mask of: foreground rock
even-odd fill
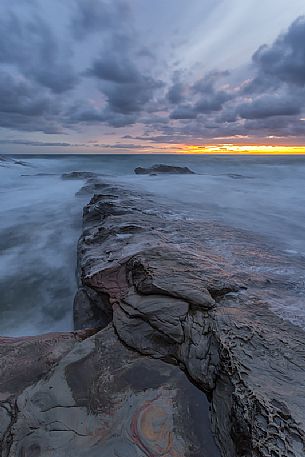
[[[188,455],[219,456],[218,451],[212,438],[208,418],[208,404],[202,395],[187,379],[178,367],[144,357],[122,345],[111,326],[93,336],[87,335],[81,342],[79,334],[67,334],[23,340],[7,341],[5,346],[14,358],[14,362],[21,366],[3,370],[1,382],[2,404],[0,410],[1,456],[20,457],[50,456],[55,457],[77,456],[82,457],[104,457],[163,456],[181,457]],[[12,392],[19,395],[15,400]],[[37,360],[32,359],[36,351]]]
[[[157,164],[150,167],[148,168],[138,167],[134,170],[136,175],[137,174],[195,174],[194,172],[187,167],[174,166],[161,164]]]
[[[1,339],[0,344],[0,457],[185,457],[305,457],[305,398],[304,375],[305,343],[304,332],[291,324],[283,321],[270,310],[271,297],[285,299],[290,293],[298,300],[305,285],[287,276],[288,263],[244,234],[209,223],[181,220],[167,208],[156,204],[147,196],[134,194],[105,183],[84,210],[84,225],[78,248],[79,289],[74,301],[74,319],[76,328],[92,327],[72,333],[20,339]],[[215,435],[221,452],[216,446],[210,427]],[[211,402],[209,407],[203,392],[207,394]]]
[[[17,455],[36,455],[34,454],[11,453],[11,449],[15,438],[13,429],[19,412],[17,397],[29,388],[39,382],[42,378],[46,377],[53,368],[57,366],[59,360],[71,351],[77,343],[90,336],[93,332],[89,330],[85,331],[63,334],[51,334],[33,337],[15,338],[0,338],[0,371],[1,375],[0,380],[0,456]]]
[[[96,195],[84,211],[84,233],[79,244],[79,261],[81,288],[86,288],[88,300],[87,306],[90,310],[90,290],[95,293],[91,309],[99,324],[105,317],[105,309],[113,314],[113,325],[121,341],[139,354],[151,357],[179,367],[211,398],[212,426],[224,457],[303,457],[305,453],[305,398],[304,375],[305,345],[304,332],[276,316],[267,305],[271,297],[285,297],[286,291],[299,294],[296,280],[292,291],[290,280],[281,273],[285,266],[285,260],[242,236],[235,248],[234,233],[210,224],[174,220],[165,208],[154,208],[150,200],[148,208],[144,198],[110,187],[102,194]],[[235,251],[240,261],[231,255]]]

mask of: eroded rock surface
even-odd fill
[[[82,286],[108,297],[113,313],[113,325],[121,341],[139,353],[179,366],[211,399],[213,429],[224,457],[303,457],[305,453],[305,393],[304,382],[305,340],[303,331],[276,316],[270,309],[270,297],[275,294],[284,295],[291,286],[291,279],[285,274],[285,260],[242,234],[238,244],[232,230],[222,234],[221,227],[172,218],[169,212],[136,195],[109,186],[109,194],[95,195],[84,211],[84,233],[79,244],[80,274]],[[295,282],[293,294],[301,286]],[[282,265],[281,271],[275,266]]]
[[[19,410],[17,402],[18,396],[31,386],[35,385],[49,373],[52,369],[56,367],[61,358],[71,351],[77,343],[90,336],[93,332],[91,330],[81,331],[81,332],[50,334],[40,336],[17,338],[0,337],[0,342],[0,448],[0,456],[32,455],[36,454],[21,454],[11,453],[11,448],[16,439],[13,428],[18,416]]]
[[[208,222],[180,219],[167,208],[155,204],[151,197],[137,194],[112,185],[95,182],[91,177],[89,184],[98,192],[84,209],[84,225],[78,248],[78,269],[79,287],[74,304],[74,320],[76,329],[85,329],[72,333],[17,339],[0,339],[0,415],[1,457],[183,457],[305,457],[305,391],[304,382],[305,340],[303,330],[275,315],[271,308],[271,298],[300,299],[305,284],[289,273],[289,262],[249,236]],[[216,445],[210,427],[215,435],[220,451]],[[209,405],[202,391],[208,395]]]
[[[55,352],[60,339],[66,339],[66,344],[70,343],[70,350],[60,351],[56,365],[45,374],[40,373],[38,383],[31,366],[27,366],[33,378],[31,383],[18,384],[22,391],[13,403],[4,403],[0,410],[2,441],[1,456],[33,457],[37,456],[64,457],[97,457],[170,456],[174,457],[193,456],[218,456],[219,452],[212,438],[208,416],[208,404],[204,397],[187,379],[178,367],[142,356],[121,344],[111,324],[105,330],[76,343],[71,336],[61,335],[57,341],[53,341]],[[20,369],[25,372],[24,364]]]

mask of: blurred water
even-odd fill
[[[0,162],[0,335],[32,334],[56,330],[68,330],[72,328],[72,302],[76,287],[75,276],[76,243],[80,233],[82,208],[87,200],[74,197],[82,181],[65,181],[60,178],[61,173],[74,170],[93,171],[103,174],[105,179],[122,183],[136,189],[151,192],[158,201],[168,204],[173,209],[193,217],[214,220],[239,228],[243,228],[264,236],[268,242],[289,253],[305,257],[305,157],[271,156],[166,156],[122,155],[78,156],[19,156],[20,160],[26,161],[29,166]],[[138,176],[133,173],[135,166],[149,166],[156,163],[165,163],[174,165],[189,166],[197,175]],[[45,177],[37,173],[51,173]]]
[[[75,289],[76,244],[81,230],[82,201],[75,198],[75,193],[80,187],[80,182],[64,181],[59,176],[39,176],[30,178],[20,175],[34,170],[16,168],[10,169],[0,167],[1,182],[0,187],[0,307],[0,334],[12,336],[28,335],[46,332],[72,329],[72,306]]]

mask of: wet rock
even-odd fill
[[[227,176],[233,179],[239,180],[240,179],[254,179],[250,176],[247,176],[235,173],[229,173]]]
[[[80,240],[79,265],[82,285],[108,296],[113,309],[113,324],[120,341],[140,354],[178,367],[211,398],[212,425],[224,457],[268,457],[275,455],[282,457],[303,457],[305,450],[305,393],[303,381],[304,372],[305,342],[304,332],[288,322],[284,322],[271,311],[268,301],[277,288],[278,295],[287,289],[288,279],[263,275],[271,268],[259,268],[253,273],[253,262],[281,262],[274,254],[265,253],[249,241],[241,241],[241,260],[245,263],[240,265],[232,254],[236,248],[232,246],[233,233],[217,231],[219,244],[223,235],[226,248],[222,256],[215,248],[215,227],[207,224],[169,219],[163,209],[147,202],[136,194],[112,188],[107,200],[107,191],[100,197],[96,194],[84,212],[84,233]],[[249,257],[249,269],[245,264]]]
[[[34,177],[51,176],[56,176],[56,174],[54,173],[46,173],[40,172],[42,173],[28,174],[21,174],[21,176],[26,177]]]
[[[186,378],[178,368],[157,360],[150,360],[123,346],[118,340],[110,325],[107,329],[79,343],[59,361],[49,374],[38,383],[32,385],[19,395],[16,401],[15,415],[3,442],[2,454],[9,457],[18,456],[33,457],[34,455],[56,457],[60,456],[97,457],[102,455],[111,457],[172,455],[179,457],[185,456],[196,457],[204,449],[205,455],[219,456],[219,452],[213,440],[208,419],[208,405],[203,396]],[[200,422],[200,428],[196,422]]]
[[[187,167],[174,166],[170,165],[161,164],[157,164],[150,167],[149,168],[139,167],[135,168],[135,174],[148,174],[154,176],[152,175],[161,174],[195,174],[194,172]]]
[[[24,167],[28,167],[32,166],[28,163],[24,161],[18,160],[8,155],[0,155],[0,166],[5,167],[7,167],[15,165],[20,165]]]
[[[86,196],[90,195],[97,193],[102,193],[104,188],[108,186],[107,185],[97,182],[90,182],[90,179],[88,179],[86,185],[81,188],[76,194],[76,196]]]
[[[96,173],[92,172],[76,171],[72,171],[74,172],[70,172],[62,174],[62,178],[66,180],[72,180],[77,179],[75,180],[81,179],[85,179],[94,178],[98,175]]]
[[[0,417],[1,457],[68,456],[101,457],[203,456],[220,457],[210,427],[215,435],[223,457],[305,457],[305,413],[304,376],[305,340],[303,330],[275,316],[269,305],[270,297],[296,291],[296,283],[281,273],[272,273],[272,265],[278,265],[281,259],[259,247],[247,235],[235,244],[236,233],[213,224],[172,218],[169,210],[141,195],[113,186],[103,187],[103,193],[94,195],[84,210],[83,232],[78,245],[78,266],[79,288],[74,305],[75,326],[92,328],[72,333],[17,339],[0,339]],[[211,402],[209,406],[203,393],[208,395]]]
[[[4,337],[0,337],[0,452],[1,457],[26,455],[30,456],[39,455],[34,453],[34,447],[26,454],[11,452],[13,445],[17,443],[17,438],[14,433],[14,428],[19,416],[18,398],[29,388],[39,384],[52,370],[56,368],[59,361],[75,347],[75,345],[93,334],[91,330],[84,330],[84,331],[68,333],[58,333],[29,337],[12,338]],[[23,415],[23,429],[27,427],[28,421]]]
[[[90,331],[82,331],[84,332],[62,333],[54,333],[30,337],[11,338],[7,337],[0,337],[0,371],[1,375],[0,382],[0,401],[6,401],[20,393],[27,387],[33,383],[38,381],[49,372],[50,368],[55,365],[62,357],[72,349],[77,341],[80,341],[90,335]]]
[[[0,441],[2,441],[6,432],[10,426],[11,420],[10,412],[7,406],[1,406],[0,409]]]
[[[77,330],[89,328],[105,328],[112,320],[112,307],[109,302],[109,299],[107,295],[100,294],[88,287],[80,287],[75,296],[73,308],[74,328]]]

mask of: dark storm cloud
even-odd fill
[[[154,147],[149,145],[138,144],[130,143],[121,143],[109,144],[97,143],[93,143],[92,145],[93,147],[97,147],[103,149],[114,149],[118,150],[122,149],[133,150],[154,149]]]
[[[170,117],[172,119],[195,119],[201,114],[208,114],[222,110],[224,104],[232,98],[232,94],[228,91],[221,89],[217,87],[218,82],[224,77],[228,76],[228,72],[212,72],[195,82],[192,86],[188,88],[188,92],[182,85],[181,82],[175,84],[169,89],[168,97],[176,98],[183,100],[187,99],[192,101],[192,103],[183,103],[179,105],[171,112]],[[182,93],[184,93],[184,97],[182,97]]]
[[[24,139],[0,139],[0,145],[19,145],[35,147],[62,147],[67,148],[74,147],[83,147],[81,148],[87,147],[116,150],[139,150],[154,149],[154,147],[150,145],[145,144],[125,143],[116,143],[112,144],[102,143],[91,141],[88,143],[81,143],[59,142],[53,142],[35,141]]]
[[[54,104],[52,99],[46,91],[42,91],[37,85],[19,77],[15,77],[7,72],[0,71],[0,126],[2,127],[33,131],[43,131],[46,133],[54,133],[62,130],[53,119],[58,113],[58,107]]]
[[[28,18],[26,15],[20,17],[11,11],[7,14],[0,17],[0,64],[8,64],[13,65],[24,75],[56,93],[62,93],[74,87],[77,81],[77,78],[69,62],[69,54],[62,44],[58,42],[48,24],[38,15],[34,15]]]
[[[291,116],[283,116],[277,117],[272,117],[261,119],[247,119],[243,125],[244,131],[249,131],[258,134],[280,136],[291,136],[295,135],[299,133],[305,134],[305,125],[303,121],[297,120]]]
[[[183,83],[179,81],[177,81],[172,85],[168,91],[168,98],[169,102],[173,104],[177,104],[183,102],[184,100],[184,92],[185,88]]]
[[[192,87],[192,91],[195,93],[199,93],[206,94],[210,92],[215,90],[215,84],[219,81],[228,76],[229,76],[229,72],[227,71],[212,71],[207,74],[202,78],[198,80],[194,83]]]
[[[191,105],[180,105],[170,114],[170,118],[173,119],[179,120],[188,119],[194,119],[197,117],[198,113],[198,112],[195,111],[193,106]]]
[[[275,116],[285,116],[300,115],[301,113],[302,104],[303,104],[301,99],[298,100],[294,97],[286,97],[286,98],[282,95],[277,96],[266,94],[265,95],[256,97],[253,101],[246,103],[242,103],[238,108],[237,112],[241,118],[248,119],[262,119]]]
[[[175,138],[200,137],[204,138],[226,136],[257,134],[259,130],[267,135],[280,134],[281,130],[288,134],[303,133],[303,124],[299,121],[304,106],[305,94],[303,88],[303,68],[305,64],[304,52],[305,44],[305,23],[304,18],[300,18],[291,25],[286,34],[282,34],[271,46],[263,46],[253,55],[252,75],[235,87],[227,82],[230,76],[227,71],[214,71],[191,83],[183,74],[175,71],[172,77],[172,83],[167,87],[164,100],[158,98],[153,102],[156,93],[163,84],[150,74],[144,73],[137,60],[130,50],[128,42],[124,37],[112,42],[112,47],[95,59],[89,71],[89,75],[100,82],[99,86],[107,101],[106,107],[101,110],[80,111],[79,120],[88,122],[95,119],[116,127],[126,126],[138,122],[164,133],[169,142],[170,135]],[[150,123],[150,119],[159,118],[163,121]],[[168,118],[159,114],[168,111]],[[278,120],[282,118],[287,121],[284,125]]]
[[[84,144],[81,145],[62,142],[52,142],[34,141],[23,139],[18,139],[14,140],[8,139],[6,140],[0,140],[0,144],[5,145],[21,145],[37,147],[46,147],[44,146],[51,147],[61,147],[84,146]]]
[[[133,61],[130,60],[122,55],[111,55],[111,56],[107,54],[99,59],[95,60],[92,67],[89,71],[88,74],[104,81],[107,81],[119,84],[131,84],[136,83],[141,81],[141,75]]]
[[[115,3],[101,0],[89,2],[93,7],[92,11],[84,0],[79,0],[78,4],[79,8],[78,15],[78,21],[74,22],[74,29],[84,31],[92,26],[94,31],[100,23],[99,33],[102,39],[98,50],[91,64],[83,74],[87,78],[91,81],[103,96],[105,103],[100,109],[86,103],[79,104],[73,111],[72,116],[73,120],[87,123],[94,122],[100,122],[115,127],[121,127],[131,125],[139,121],[142,114],[149,110],[149,104],[153,102],[157,90],[164,85],[159,79],[154,77],[151,70],[144,69],[142,62],[143,58],[147,57],[147,52],[143,55],[143,46],[139,49],[139,42],[133,29],[131,21],[128,21],[130,14],[128,3],[121,1]],[[108,25],[103,26],[105,19]],[[101,19],[95,22],[97,18]]]
[[[112,111],[107,108],[98,109],[91,106],[85,107],[81,104],[74,106],[70,112],[68,112],[68,118],[67,123],[71,123],[71,125],[79,123],[90,125],[91,124],[106,124],[110,126],[118,128],[132,125],[136,123],[138,119],[138,115],[135,113],[117,113]]]
[[[233,97],[228,93],[224,91],[216,91],[214,92],[204,94],[206,95],[201,96],[200,100],[195,104],[194,108],[197,113],[210,113],[216,111],[220,111],[223,107],[224,103],[225,103]]]
[[[212,72],[200,80],[195,83],[192,88],[195,95],[199,97],[199,100],[195,104],[194,108],[197,113],[210,113],[216,111],[220,111],[223,107],[224,104],[232,98],[232,94],[229,92],[224,90],[218,89],[215,86],[218,81],[230,74],[227,72]]]
[[[278,39],[270,46],[265,45],[261,46],[253,56],[253,60],[263,73],[285,82],[303,86],[305,85],[305,17],[303,16],[297,19],[290,27],[287,33],[280,35]]]
[[[110,125],[127,125],[136,121],[135,114],[139,115],[140,112],[144,111],[148,103],[152,101],[157,90],[163,87],[163,83],[143,71],[132,54],[129,46],[126,46],[126,40],[122,37],[118,37],[113,41],[111,50],[102,51],[100,57],[94,61],[87,74],[96,80],[100,90],[106,98],[107,104],[105,108],[98,114]],[[126,122],[124,122],[124,116],[126,116]]]
[[[281,35],[272,45],[260,47],[253,57],[253,61],[248,78],[235,87],[226,83],[230,75],[226,72],[211,72],[191,85],[185,83],[184,87],[173,84],[169,92],[173,90],[174,96],[177,90],[179,103],[170,113],[170,119],[177,122],[171,132],[167,126],[160,127],[160,131],[166,133],[162,140],[167,142],[172,134],[180,142],[186,137],[191,139],[200,138],[228,138],[264,135],[272,137],[291,136],[304,136],[305,124],[300,117],[304,117],[305,97],[305,18],[301,17],[292,24],[287,32]],[[183,98],[179,98],[181,93],[185,94]]]
[[[188,51],[198,52],[184,38],[176,26],[175,34],[167,19],[165,30],[153,5],[140,8],[141,3],[128,0],[51,0],[40,1],[30,0],[4,0],[0,7],[0,127],[23,131],[41,131],[45,133],[66,133],[82,132],[89,126],[103,132],[104,126],[143,129],[135,138],[173,143],[225,137],[272,135],[303,136],[305,124],[301,119],[305,114],[305,17],[300,17],[270,45],[259,46],[246,70],[213,71],[203,58],[201,62],[190,61]],[[71,141],[22,143],[23,139],[13,144],[69,146],[77,146]],[[161,6],[166,18],[173,17],[165,1]],[[180,0],[176,18],[186,8]],[[209,43],[208,37],[198,33],[198,39]],[[116,149],[124,149],[125,143],[116,143]],[[125,147],[139,149],[143,146],[130,144]],[[182,42],[191,48],[178,48]],[[202,4],[198,0],[197,6],[201,12]],[[164,34],[159,38],[159,28]]]
[[[124,17],[126,22],[127,17],[129,14],[129,7],[127,3],[123,1],[117,0],[115,2],[102,0],[78,0],[75,2],[75,12],[71,22],[72,34],[78,39],[84,39],[89,35],[96,32],[101,32],[108,30],[121,29]]]
[[[103,86],[103,92],[106,96],[108,101],[109,109],[114,112],[126,115],[143,111],[148,102],[152,101],[156,90],[162,88],[162,83],[149,76],[141,75],[141,77],[129,83],[111,83]]]
[[[253,54],[253,64],[254,76],[241,85],[240,91],[235,93],[235,99],[223,111],[220,118],[221,122],[238,122],[238,118],[249,120],[242,128],[246,127],[249,132],[259,130],[267,132],[269,128],[271,135],[277,125],[276,131],[278,136],[282,130],[286,134],[294,129],[285,127],[290,123],[298,125],[305,106],[305,17],[300,17],[290,26],[287,32],[280,35],[271,46],[263,45]],[[280,122],[281,118],[285,119],[284,125]],[[301,122],[301,131],[303,126]]]
[[[49,109],[50,100],[46,97],[37,96],[37,89],[26,81],[23,81],[18,78],[14,78],[9,74],[5,72],[0,72],[0,108],[3,113],[17,113],[29,116],[33,116],[42,115],[45,111]]]

